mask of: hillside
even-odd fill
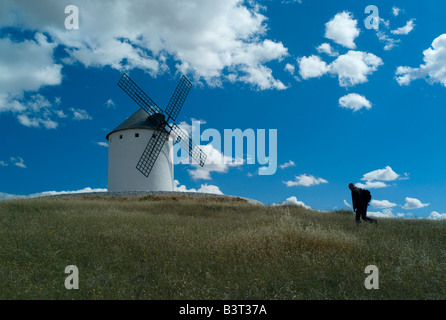
[[[169,196],[105,197],[70,197],[0,200],[0,299],[306,299],[444,299],[446,295],[446,221],[395,219],[380,219],[378,225],[363,224],[357,227],[350,211],[318,212],[294,206],[259,206],[238,198]],[[64,283],[68,275],[63,272],[68,265],[76,265],[79,271],[79,290],[66,290]],[[379,289],[365,289],[364,282],[368,275],[364,271],[369,264],[379,268]]]

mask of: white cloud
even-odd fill
[[[219,188],[219,187],[214,185],[202,184],[198,190],[193,188],[189,189],[184,185],[181,185],[179,181],[178,180],[174,180],[174,190],[178,192],[195,192],[204,193],[219,194],[223,194]]]
[[[397,179],[400,175],[394,172],[390,166],[386,166],[384,169],[380,169],[364,174],[362,179],[361,180],[371,181],[375,180],[386,181],[393,181]]]
[[[344,96],[339,99],[339,105],[344,108],[351,109],[354,111],[358,111],[362,108],[370,109],[372,105],[371,104],[364,96],[355,93],[351,93]]]
[[[2,88],[0,95],[0,113],[5,112],[12,112],[22,125],[30,127],[38,127],[42,126],[48,129],[53,129],[59,124],[50,118],[55,114],[52,106],[46,98],[39,94],[31,94],[46,86],[60,85],[62,78],[62,65],[56,63],[53,59],[53,52],[58,42],[50,42],[46,36],[39,32],[36,32],[33,39],[20,41],[12,40],[6,37],[0,38],[0,77],[0,88]]]
[[[10,157],[10,162],[11,160],[12,164],[21,168],[27,168],[27,167],[24,162],[24,159],[20,157]]]
[[[112,99],[108,99],[105,104],[107,108],[114,108],[115,106],[115,104],[113,100]]]
[[[303,207],[307,209],[311,209],[311,207],[307,205],[305,205],[302,201],[296,200],[298,199],[294,196],[288,198],[282,202],[278,204],[272,204],[276,206],[279,205],[284,205],[282,206],[288,205],[292,205],[299,206]]]
[[[2,8],[2,17],[0,27],[9,26],[45,32],[65,49],[69,57],[64,59],[65,63],[81,62],[85,67],[110,67],[121,71],[139,68],[154,76],[170,71],[166,60],[172,59],[178,72],[193,74],[197,80],[203,80],[211,85],[218,85],[222,79],[244,82],[261,89],[285,89],[283,83],[273,77],[272,71],[265,65],[272,61],[278,61],[289,54],[281,42],[276,42],[266,38],[267,28],[267,18],[262,13],[263,7],[251,1],[245,2],[238,0],[194,0],[185,2],[171,1],[130,1],[109,3],[80,0],[75,3],[81,9],[79,30],[66,30],[63,23],[63,14],[66,3],[56,0],[49,0],[37,4],[32,1],[19,1],[6,1]],[[14,10],[20,14],[13,15]]]
[[[64,112],[63,110],[54,110],[54,113],[60,118],[67,118],[67,116]]]
[[[49,102],[47,98],[39,94],[35,94],[25,98],[23,95],[21,98],[9,96],[3,99],[0,92],[0,110],[2,105],[6,108],[2,111],[10,111],[14,113],[19,123],[27,127],[32,127],[36,128],[43,127],[47,129],[54,129],[58,127],[58,123],[54,121],[54,117],[63,118],[64,114],[62,110],[58,110]]]
[[[22,125],[29,127],[33,127],[37,128],[41,126],[41,125],[47,129],[55,129],[58,127],[58,123],[50,119],[40,119],[36,117],[37,118],[29,118],[27,114],[22,114],[17,116],[17,118]]]
[[[379,40],[384,43],[384,45],[383,50],[388,51],[392,49],[397,46],[397,44],[402,41],[400,39],[396,39],[388,34],[388,32],[392,33],[395,36],[406,34],[411,31],[408,27],[414,27],[413,20],[415,19],[410,20],[413,22],[408,22],[408,23],[405,27],[395,30],[391,31],[389,30],[390,26],[390,21],[382,18],[380,18],[380,23],[385,27],[376,30],[376,34]]]
[[[307,79],[315,77],[319,77],[325,74],[329,71],[329,68],[327,64],[323,61],[322,61],[320,57],[315,55],[313,55],[309,57],[303,57],[299,59],[298,58],[299,68],[299,72],[300,76],[304,79]]]
[[[393,213],[392,209],[390,208],[386,208],[381,211],[375,212],[368,212],[367,216],[378,218],[401,218],[399,219],[406,218],[414,218],[414,215],[411,213]]]
[[[16,113],[22,112],[26,110],[26,106],[25,106],[20,102],[17,99],[17,97],[13,97],[12,95],[6,92],[0,92],[0,113],[3,112],[12,112],[18,114]]]
[[[209,170],[201,169],[197,167],[195,170],[188,170],[189,174],[194,181],[201,180],[210,180],[212,179],[210,173],[211,171]],[[224,170],[218,171],[216,172],[227,172],[227,171],[226,167]]]
[[[281,81],[275,79],[272,75],[272,69],[268,68],[263,65],[258,65],[254,66],[244,66],[239,69],[245,74],[238,77],[238,80],[252,85],[252,86],[256,87],[261,90],[274,89],[283,90],[287,88]]]
[[[291,160],[289,160],[289,161],[280,165],[279,164],[279,168],[284,169],[286,168],[295,166],[295,163]]]
[[[394,6],[393,8],[392,6],[392,13],[395,17],[398,16],[401,10],[400,8]]]
[[[328,183],[328,181],[324,179],[315,177],[312,175],[302,174],[298,176],[296,176],[294,181],[284,181],[284,182],[288,187],[297,186],[303,186],[307,187],[315,185],[318,185],[322,183]]]
[[[221,151],[217,149],[210,143],[208,144],[199,146],[202,151],[206,154],[206,160],[203,167],[193,162],[193,169],[188,170],[189,174],[193,180],[212,180],[211,174],[212,172],[223,173],[227,173],[230,167],[240,166],[244,164],[244,159],[233,159],[232,157],[224,155]],[[206,121],[191,118],[192,125],[184,121],[180,122],[178,126],[187,133],[188,136],[194,138],[193,134],[200,131],[200,125],[206,123]],[[177,145],[178,150],[182,154],[176,154],[179,158],[179,163],[188,164],[190,160],[188,154],[185,158],[184,150]]]
[[[387,184],[383,181],[394,181],[400,179],[400,175],[393,171],[390,166],[386,166],[384,169],[380,169],[372,171],[363,175],[361,179],[362,181],[366,181],[366,183],[359,183],[355,184],[357,187],[365,189],[382,188],[391,186]],[[407,175],[404,176],[407,177]]]
[[[428,219],[437,220],[445,220],[446,218],[446,213],[439,213],[435,211],[433,211],[428,217]]]
[[[415,198],[411,198],[407,197],[405,199],[406,202],[404,206],[403,205],[403,209],[409,210],[413,209],[417,209],[425,207],[431,205],[428,203],[423,203],[419,200]]]
[[[345,54],[340,56],[329,65],[329,72],[334,75],[338,76],[339,84],[340,86],[345,87],[353,86],[357,84],[368,82],[367,76],[376,71],[378,67],[383,64],[382,59],[373,54],[359,51],[350,50]]]
[[[40,124],[39,119],[33,118],[29,118],[28,115],[24,114],[21,114],[17,116],[17,118],[21,124],[27,127],[34,127],[36,128],[40,126]]]
[[[301,4],[303,0],[282,0],[282,2],[280,3],[285,4],[292,4],[297,3]]]
[[[392,30],[391,33],[397,35],[406,35],[410,33],[413,29],[415,25],[414,23],[414,19],[412,19],[408,21],[405,26],[395,29],[397,30]]]
[[[399,66],[395,73],[397,82],[402,86],[410,84],[413,80],[422,78],[431,83],[439,83],[446,87],[446,33],[436,38],[432,43],[431,47],[423,51],[424,59],[423,57],[424,63],[417,68],[413,68],[405,66]]]
[[[370,204],[375,208],[380,208],[378,209],[387,208],[391,208],[396,206],[398,205],[387,200],[372,200]]]
[[[9,165],[5,162],[3,161],[2,161],[0,161],[0,167],[5,167]]]
[[[50,120],[45,120],[41,121],[43,125],[46,129],[53,129],[57,128],[58,125],[59,124],[54,121]]]
[[[104,142],[97,142],[96,144],[103,147],[108,147],[108,143]]]
[[[381,211],[375,212],[369,212],[368,211],[367,216],[378,218],[391,218],[408,219],[406,218],[412,219],[416,217],[411,213],[393,213],[392,209],[390,208],[386,208]]]
[[[77,194],[82,193],[101,192],[105,192],[109,191],[107,189],[97,188],[93,189],[89,187],[87,187],[79,190],[69,191],[48,191],[27,195],[19,195],[3,193],[0,192],[0,199],[5,199],[26,198],[32,198],[49,196],[62,195]]]
[[[329,43],[323,43],[316,48],[319,54],[324,53],[330,56],[337,56],[338,54],[338,52],[334,51],[334,50]]]
[[[19,198],[22,196],[11,194],[0,192],[0,200],[11,199]]]
[[[174,180],[174,190],[178,192],[196,192],[196,189],[186,189],[188,188],[184,185],[181,185],[179,181],[178,180]]]
[[[391,27],[390,26],[390,21],[388,20],[386,20],[382,18],[380,18],[379,21],[380,24],[382,24],[387,28]]]
[[[353,207],[347,202],[348,201],[344,199],[343,201],[346,206],[350,208]]]
[[[343,87],[348,87],[367,82],[368,80],[367,76],[376,71],[383,63],[381,58],[373,54],[360,51],[350,50],[345,54],[338,56],[332,63],[328,64],[322,60],[319,56],[313,55],[306,57],[298,58],[299,68],[299,74],[303,79],[307,79],[321,76],[328,73],[338,77],[339,85]]]
[[[108,189],[98,188],[93,189],[89,187],[87,187],[79,190],[69,191],[47,191],[26,196],[30,198],[47,196],[62,195],[76,194],[83,193],[102,192],[108,192]]]
[[[220,194],[224,194],[223,193],[219,188],[218,186],[205,184],[204,185],[202,184],[198,190],[197,192],[202,193]]]
[[[73,114],[73,119],[76,120],[91,120],[92,118],[93,117],[89,116],[86,110],[80,109],[70,108],[70,112],[71,110]]]
[[[412,31],[415,25],[414,22],[415,18],[408,21],[404,27],[399,28],[395,30],[389,30],[390,26],[390,21],[380,18],[380,23],[381,21],[385,28],[380,28],[376,33],[379,40],[385,44],[383,49],[386,51],[393,49],[401,40],[388,35],[388,31],[395,36],[406,35]],[[396,8],[398,11],[399,12],[399,8]]]
[[[243,159],[234,159],[221,153],[221,152],[213,147],[212,144],[208,144],[200,146],[203,152],[207,155],[205,165],[202,167],[198,165],[194,165],[195,169],[189,169],[188,171],[190,175],[193,180],[211,180],[211,173],[213,172],[224,173],[228,172],[229,167],[239,166],[243,164]]]
[[[396,71],[395,73],[396,77],[395,78],[398,83],[401,86],[408,85],[412,82],[411,81],[424,76],[422,73],[421,69],[417,68],[413,68],[405,66],[399,66]]]
[[[0,51],[3,55],[0,55],[0,85],[3,93],[8,93],[11,98],[22,96],[23,92],[28,91],[36,91],[45,86],[60,85],[62,78],[61,70],[63,66],[55,63],[53,59],[53,51],[57,43],[48,41],[47,37],[40,33],[36,33],[33,40],[24,40],[20,42],[14,41],[8,38],[0,38]],[[13,111],[22,111],[14,109],[14,106],[0,106],[0,111],[4,111],[9,107]]]
[[[359,35],[360,31],[357,27],[357,20],[353,19],[352,13],[344,11],[335,15],[334,18],[325,24],[325,37],[334,41],[334,42],[339,44],[350,49],[355,49],[356,47],[354,42],[355,38]]]
[[[411,213],[393,213],[393,209],[391,208],[383,208],[383,210],[382,211],[374,212],[372,211],[367,214],[368,216],[378,218],[401,218],[399,219],[406,218],[414,218],[414,215]]]
[[[365,184],[361,183],[356,183],[355,186],[359,188],[367,189],[382,188],[384,188],[390,186],[381,181],[367,181]]]
[[[295,70],[295,66],[288,63],[285,66],[284,70],[288,72],[293,75]]]
[[[192,135],[192,130],[196,130],[198,133],[200,130],[199,126],[202,124],[206,124],[206,121],[202,120],[198,120],[193,118],[191,118],[191,124],[185,121],[180,122],[178,125],[181,129],[183,129],[187,133],[189,137]]]
[[[408,180],[409,178],[409,173],[404,172],[406,173],[402,174],[405,176],[399,178],[399,180]]]
[[[385,43],[384,49],[385,51],[389,51],[390,50],[396,46],[396,44],[400,42],[400,40],[389,37],[384,31],[381,30],[377,32],[377,35],[380,41]]]
[[[382,210],[382,213],[381,211],[375,212],[371,211],[367,213],[367,216],[371,217],[380,218],[395,218],[397,217],[393,214],[392,209],[387,209],[389,208]]]

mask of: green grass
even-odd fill
[[[364,224],[356,227],[352,213],[346,211],[318,212],[298,207],[276,207],[251,205],[240,199],[150,196],[129,198],[68,197],[0,201],[0,299],[446,299],[446,221],[380,219],[378,225]],[[376,265],[379,269],[379,290],[367,290],[363,283],[367,276],[364,272],[366,265]],[[67,275],[64,271],[67,265],[76,265],[79,270],[79,290],[67,290],[63,284]]]

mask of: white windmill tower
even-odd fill
[[[108,187],[109,192],[128,191],[174,191],[173,143],[179,143],[182,148],[186,150],[195,161],[203,167],[206,156],[199,147],[194,144],[185,131],[181,129],[174,123],[179,112],[191,88],[191,84],[185,76],[182,77],[164,113],[128,76],[124,73],[118,84],[141,108],[107,135],[109,146]]]

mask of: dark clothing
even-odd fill
[[[352,200],[353,210],[356,212],[357,209],[361,207],[361,208],[364,207],[364,201],[361,195],[360,189],[356,187],[353,187],[352,191],[351,189]]]
[[[359,188],[355,187],[351,190],[352,197],[352,201],[353,209],[356,213],[356,217],[355,218],[357,223],[360,223],[360,219],[361,217],[364,221],[371,222],[371,223],[377,221],[374,219],[369,218],[366,216],[367,212],[367,208],[368,204],[366,203],[365,202],[361,194],[361,190]]]
[[[361,217],[364,221],[371,222],[375,222],[375,219],[368,218],[366,215],[367,213],[367,205],[362,205],[356,209],[356,216],[355,218],[357,223],[360,223],[360,219]]]

